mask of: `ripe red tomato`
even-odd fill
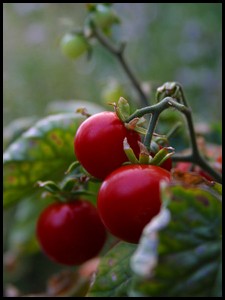
[[[124,162],[128,160],[123,149],[123,140],[127,136],[128,142],[136,155],[139,156],[139,151],[138,141],[140,141],[140,136],[134,131],[126,129],[123,123],[122,123],[114,112],[101,112],[90,117],[81,124],[77,131],[74,142],[74,149],[76,157],[85,169],[93,176],[100,179],[103,179],[114,170],[121,166]]]
[[[161,205],[160,192],[159,186],[161,180],[170,181],[170,173],[166,170],[160,167],[151,165],[127,165],[119,168],[113,172],[103,181],[98,194],[97,206],[101,219],[108,230],[117,237],[125,241],[132,243],[138,243],[141,234],[144,227],[155,215],[159,213]]]
[[[36,232],[38,240],[43,250],[48,257],[54,261],[66,265],[78,265],[97,255],[102,248],[106,239],[106,231],[101,221],[96,208],[89,202],[84,200],[83,200],[78,200],[65,203],[54,203],[47,207],[41,214],[38,220]]]

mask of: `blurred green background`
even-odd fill
[[[48,114],[48,106],[58,100],[84,100],[106,105],[107,101],[117,101],[116,95],[124,96],[131,100],[139,106],[137,95],[125,73],[114,57],[97,43],[94,44],[92,59],[88,60],[85,55],[73,62],[62,55],[59,48],[59,42],[64,33],[74,28],[82,28],[87,11],[85,4],[53,3],[3,3],[3,110],[3,122],[4,128],[18,118],[29,117],[40,118]],[[185,93],[194,113],[194,117],[197,122],[203,121],[212,124],[221,123],[222,117],[222,4],[214,3],[187,3],[183,4],[147,3],[115,3],[114,7],[122,21],[120,25],[114,25],[112,32],[113,40],[127,41],[126,58],[135,74],[144,85],[152,88],[152,99],[157,87],[168,81],[178,81],[183,85]],[[18,220],[23,220],[25,214],[29,215],[29,199],[20,204],[20,209],[14,208],[4,214],[4,250],[9,250],[5,256],[4,282],[14,284],[25,293],[38,292],[43,291],[46,285],[46,280],[52,272],[58,271],[61,267],[54,264],[41,254],[27,255],[14,261],[13,252],[6,240],[10,230],[17,225],[10,221],[15,209]],[[20,239],[20,228],[18,227],[16,238]],[[24,228],[28,225],[21,223]]]
[[[4,23],[3,53],[4,65],[3,73],[4,97],[4,125],[19,117],[36,115],[41,116],[45,114],[47,104],[56,100],[82,99],[99,103],[103,101],[103,95],[113,87],[112,79],[116,80],[123,85],[129,95],[132,90],[129,81],[119,64],[112,55],[96,43],[91,61],[87,61],[85,55],[75,61],[71,61],[62,55],[59,48],[59,41],[63,34],[72,28],[81,28],[86,14],[85,4],[41,3],[4,3],[3,9]],[[116,25],[113,30],[113,39],[127,41],[126,57],[136,75],[141,81],[152,83],[155,88],[167,81],[179,81],[183,86],[194,113],[208,122],[222,119],[221,103],[222,99],[221,90],[222,41],[221,37],[222,21],[222,4],[215,3],[197,4],[150,3],[142,4],[116,3],[114,7],[122,21],[121,25]]]

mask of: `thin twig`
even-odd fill
[[[148,106],[149,104],[149,100],[148,98],[143,91],[140,84],[138,80],[135,76],[125,59],[124,54],[125,44],[121,44],[118,48],[108,39],[106,37],[100,30],[99,28],[92,23],[92,32],[93,34],[103,46],[117,58],[127,75],[131,81],[134,87],[139,95],[140,99],[140,104],[143,106]]]

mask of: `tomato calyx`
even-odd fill
[[[143,126],[146,121],[147,120],[143,117],[139,118],[140,117],[133,118],[131,121],[127,122],[126,121],[130,116],[131,115],[131,111],[129,103],[125,98],[121,97],[120,97],[117,103],[115,102],[109,103],[110,106],[111,104],[114,108],[115,112],[120,120],[123,122],[126,129],[135,131],[140,134],[145,135],[146,135],[147,131],[145,127]]]
[[[43,197],[54,197],[55,200],[63,203],[72,201],[77,200],[82,196],[92,196],[95,194],[92,192],[87,190],[87,185],[90,179],[90,176],[85,174],[82,170],[81,172],[77,171],[77,170],[80,165],[78,161],[71,164],[65,173],[67,175],[62,182],[58,183],[49,180],[47,181],[38,181],[36,185],[37,186],[44,189]]]
[[[139,158],[136,157],[126,138],[125,138],[123,142],[123,145],[125,153],[129,161],[125,164],[148,164],[158,166],[162,166],[162,164],[166,162],[174,153],[174,148],[170,147],[164,147],[160,146],[159,145],[158,150],[156,153],[150,152],[149,151],[143,143],[139,142],[138,142],[140,149],[140,151]]]

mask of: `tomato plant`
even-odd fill
[[[60,49],[68,58],[76,59],[86,52],[88,60],[93,58],[95,44],[101,45],[117,59],[130,82],[134,92],[127,86],[125,95],[121,77],[111,78],[110,96],[100,92],[103,98],[103,108],[86,101],[55,101],[46,114],[51,114],[34,124],[29,122],[14,134],[20,125],[17,121],[10,129],[12,134],[6,144],[9,145],[4,154],[4,208],[17,205],[11,213],[6,229],[10,232],[4,257],[4,267],[15,271],[16,276],[24,258],[32,255],[36,265],[32,272],[38,275],[48,286],[43,296],[132,297],[137,296],[146,297],[221,296],[222,279],[222,248],[221,244],[222,230],[222,165],[221,146],[212,143],[208,152],[206,143],[208,127],[195,126],[193,115],[182,86],[179,82],[167,82],[157,88],[154,95],[154,78],[140,83],[125,57],[125,42],[113,40],[118,32],[112,30],[112,26],[120,21],[112,7],[112,3],[86,3],[87,13],[82,29],[70,28],[61,40]],[[50,265],[63,272],[49,280]],[[78,74],[87,75],[96,64],[92,64],[86,71],[80,69]],[[114,108],[112,113],[105,104],[109,101]],[[166,63],[162,59],[160,66],[164,73]],[[43,266],[39,259],[45,263],[45,269],[41,273],[38,268]],[[69,27],[73,22],[62,21]],[[89,88],[88,76],[84,86]],[[174,111],[185,119],[176,117]],[[188,36],[190,32],[185,29],[184,33]],[[178,139],[174,138],[174,134],[179,134]],[[45,188],[44,194],[40,188]],[[178,131],[183,125],[182,132]],[[45,259],[44,254],[50,259]]]
[[[78,265],[99,254],[106,240],[106,231],[98,215],[96,208],[89,202],[85,200],[76,200],[66,203],[54,203],[47,207],[41,214],[38,220],[36,232],[38,240],[44,252],[49,258],[58,263],[68,265]]]
[[[128,166],[123,166],[111,173],[103,182],[98,194],[98,210],[101,218],[104,224],[112,234],[125,241],[133,243],[138,243],[142,231],[144,227],[155,215],[159,213],[161,205],[160,192],[160,183],[163,179],[168,182],[170,178],[170,173],[161,167],[148,165],[126,165]]]
[[[123,149],[123,141],[126,136],[130,145],[138,157],[139,151],[138,141],[140,141],[140,136],[134,131],[126,129],[123,123],[122,123],[114,112],[101,112],[90,117],[81,124],[76,133],[74,141],[74,150],[77,158],[83,166],[91,175],[100,179],[103,179],[114,170],[119,167],[128,160]]]

